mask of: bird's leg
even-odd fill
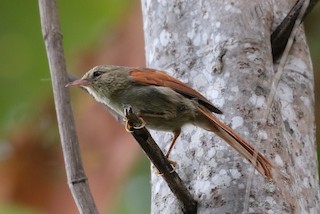
[[[169,119],[167,118],[172,117],[172,115],[166,114],[160,114],[152,113],[140,112],[136,115],[138,115],[138,117],[142,119],[143,118],[160,118]],[[172,150],[175,143],[181,132],[181,129],[178,129],[173,131],[173,138],[170,146],[169,149],[166,154],[165,156],[169,161],[169,157],[171,150]]]
[[[125,130],[128,132],[134,132],[131,130],[131,126],[128,122],[128,119],[125,117],[124,116],[125,126]]]
[[[176,162],[169,159],[169,157],[170,153],[173,148],[175,143],[181,132],[181,129],[177,129],[179,130],[176,130],[172,133],[174,134],[173,137],[171,144],[165,156],[172,166],[175,168],[177,164]]]
[[[173,137],[171,144],[165,156],[166,156],[166,157],[169,161],[169,157],[171,150],[172,150],[175,143],[181,132],[181,129],[177,129],[179,130],[176,130],[172,133],[174,134]]]
[[[162,118],[167,119],[173,117],[173,115],[171,114],[165,113],[159,114],[151,112],[140,112],[136,114],[138,115],[137,116],[142,119],[145,118]],[[165,156],[172,166],[175,167],[177,163],[169,159],[169,157],[171,150],[172,150],[175,143],[181,132],[181,131],[182,130],[178,129],[173,132],[173,135],[174,133],[173,139],[170,146],[168,151],[167,152]]]

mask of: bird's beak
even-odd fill
[[[76,80],[69,83],[65,85],[65,87],[74,86],[76,86],[80,87],[90,85],[90,82],[88,80],[84,79],[78,79],[80,80]]]

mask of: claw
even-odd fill
[[[128,119],[126,118],[124,118],[125,122],[125,130],[130,133],[134,131],[132,131],[132,126],[128,123]]]
[[[172,160],[168,159],[169,163],[171,164],[173,168],[176,168],[177,164],[177,162],[173,161]],[[172,173],[171,171],[170,173]],[[173,169],[173,171],[174,171],[174,170]]]
[[[174,161],[167,159],[170,164],[171,164],[173,168],[169,173],[173,173],[175,170],[177,163]],[[164,173],[160,173],[157,168],[153,165],[151,166],[152,170],[155,170],[155,174],[159,176],[162,176],[163,174]]]
[[[139,118],[141,122],[142,123],[138,126],[134,126],[135,129],[140,129],[144,127],[145,127],[146,123],[143,119],[144,118],[140,117]]]
[[[127,132],[134,132],[132,131],[136,129],[140,129],[144,127],[145,127],[146,123],[143,119],[142,117],[138,116],[139,120],[138,120],[135,118],[131,120],[131,125],[129,122],[132,117],[133,112],[131,108],[132,107],[128,107],[124,108],[124,113],[125,117],[124,118],[125,124],[125,128]]]
[[[164,175],[162,174],[164,173],[160,173],[158,169],[155,169],[157,168],[153,165],[151,166],[152,170],[154,170],[155,175],[160,176]]]

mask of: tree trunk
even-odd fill
[[[245,138],[271,161],[278,170],[289,176],[289,181],[280,176],[276,176],[272,184],[255,171],[252,181],[250,177],[253,167],[220,139],[211,133],[192,126],[185,127],[172,152],[170,159],[177,162],[176,170],[190,190],[198,204],[198,213],[319,213],[319,183],[315,144],[314,99],[313,70],[303,28],[300,28],[287,60],[271,106],[267,106],[267,101],[271,93],[278,64],[272,60],[270,37],[272,32],[282,20],[295,2],[294,0],[286,1],[259,0],[247,1],[243,0],[231,1],[176,0],[172,1],[160,0],[156,1],[142,0],[147,66],[166,71],[199,91],[224,111],[224,115],[219,118]],[[160,175],[152,174],[152,213],[182,213],[180,205]],[[168,149],[170,135],[153,131],[156,140],[164,150]]]

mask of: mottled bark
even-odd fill
[[[302,27],[301,26],[290,53],[270,108],[267,105],[278,64],[273,62],[271,47],[270,36],[294,4],[294,0],[288,1],[257,0],[249,1],[220,1],[178,0],[172,1],[160,0],[156,1],[142,0],[147,66],[167,71],[198,90],[224,111],[220,119],[230,126],[257,148],[274,164],[276,168],[289,176],[289,181],[280,176],[275,176],[274,183],[270,183],[256,172],[251,183],[250,177],[253,167],[213,134],[192,126],[185,127],[182,135],[178,140],[170,158],[178,163],[176,170],[198,202],[198,213],[320,213],[319,194],[315,139],[313,80],[313,72],[308,49]],[[162,178],[152,173],[152,213],[181,213],[180,205]],[[171,135],[157,132],[152,132],[161,148],[167,149]],[[248,200],[246,200],[246,189],[250,190]],[[267,119],[262,117],[268,115]]]

